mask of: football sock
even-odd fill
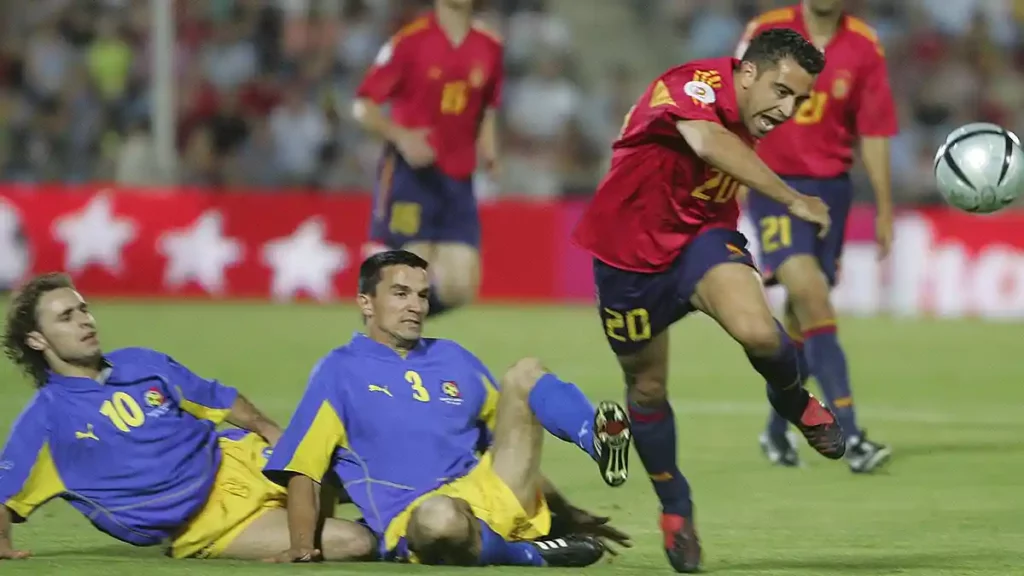
[[[675,418],[670,404],[666,401],[655,407],[644,407],[632,402],[628,403],[634,444],[641,461],[651,481],[664,513],[689,517],[692,513],[691,488],[688,482],[677,466]]]
[[[536,418],[549,433],[565,441],[574,443],[596,460],[596,454],[593,438],[593,423],[595,415],[595,409],[588,399],[578,387],[562,380],[548,372],[537,381],[529,394],[528,403]]]
[[[779,437],[785,434],[788,429],[789,422],[784,418],[773,408],[771,407],[767,427],[768,434],[774,437]],[[805,354],[802,340],[793,339],[794,346],[796,347],[801,376],[803,384],[806,384],[810,374],[809,366]]]
[[[432,289],[428,298],[429,308],[427,316],[428,318],[440,315],[457,308],[456,306],[451,306],[445,303],[437,296],[436,291]]]
[[[857,435],[858,431],[851,391],[846,357],[838,341],[836,325],[832,324],[806,331],[804,335],[806,352],[812,373],[816,379],[829,406],[846,435]]]
[[[488,524],[478,518],[482,538],[479,565],[484,566],[544,566],[544,560],[533,544],[529,542],[508,542],[490,528]]]
[[[776,320],[776,325],[781,341],[781,347],[771,356],[759,356],[747,353],[751,365],[767,380],[767,394],[772,407],[787,421],[797,423],[806,407],[810,396],[803,386],[803,380],[800,370],[798,352],[793,342],[781,325]]]

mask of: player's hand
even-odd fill
[[[633,546],[630,536],[609,524],[610,518],[601,516],[597,516],[586,511],[570,505],[563,513],[559,514],[560,520],[565,523],[560,526],[562,533],[587,534],[599,538],[605,545],[606,550],[614,556],[619,555],[617,551],[607,544],[611,542],[628,549]]]
[[[501,166],[500,161],[496,158],[490,158],[484,157],[482,160],[482,166],[484,171],[488,177],[497,182],[501,174]]]
[[[828,206],[820,198],[801,195],[798,199],[791,203],[788,208],[792,214],[803,220],[814,223],[819,224],[820,228],[818,236],[823,239],[828,233],[831,223]]]
[[[0,560],[21,560],[29,558],[32,554],[28,551],[9,549],[0,549]]]
[[[878,260],[884,260],[890,253],[893,240],[893,217],[891,213],[877,213],[876,218],[875,227],[876,239],[878,246]]]
[[[292,548],[264,560],[269,563],[310,563],[323,561],[323,556],[320,550],[309,548]]]
[[[400,137],[396,140],[395,144],[403,158],[408,164],[414,168],[422,168],[431,165],[435,160],[436,155],[434,149],[428,141],[429,130],[423,129],[416,129],[403,132]]]

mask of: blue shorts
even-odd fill
[[[370,234],[371,240],[395,249],[416,241],[434,243],[448,242],[480,246],[480,225],[472,179],[456,179],[444,174],[435,166],[416,169],[410,167],[393,146],[388,145],[385,149],[378,171],[377,183],[374,192],[374,206]]]
[[[778,284],[773,274],[789,257],[801,254],[814,255],[831,285],[835,285],[842,255],[847,221],[852,202],[853,187],[848,175],[832,179],[786,179],[787,183],[801,193],[821,198],[830,208],[831,226],[826,238],[818,238],[819,226],[791,216],[785,206],[753,191],[748,196],[748,210],[760,235],[759,250],[760,259],[767,285]]]
[[[620,356],[636,353],[646,346],[649,341],[695,309],[691,302],[698,283],[714,266],[730,262],[739,262],[757,270],[747,247],[747,240],[740,232],[730,229],[714,228],[702,232],[686,246],[667,271],[654,273],[624,271],[594,259],[594,273],[599,311],[607,341],[615,353]]]

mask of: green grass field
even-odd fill
[[[814,456],[803,446],[806,467],[796,470],[771,468],[763,461],[755,441],[766,417],[763,386],[739,350],[709,321],[694,317],[674,327],[671,394],[679,421],[681,465],[693,485],[708,572],[725,575],[1010,575],[1024,572],[1024,365],[1020,325],[954,321],[845,320],[842,325],[862,421],[874,437],[894,445],[895,457],[886,472],[870,477],[854,476],[842,465]],[[238,304],[99,303],[95,307],[105,348],[139,344],[166,351],[199,373],[241,388],[252,399],[285,425],[315,360],[359,328],[353,308]],[[433,322],[430,335],[455,338],[476,352],[498,373],[520,355],[539,355],[555,372],[579,384],[594,399],[623,397],[618,369],[590,308],[478,307]],[[445,574],[445,570],[389,565],[272,566],[164,559],[158,549],[137,549],[100,535],[62,501],[37,511],[29,523],[15,527],[16,543],[36,554],[29,562],[0,564],[0,575],[17,575],[35,572],[65,576],[124,574],[244,574],[427,572]],[[614,561],[586,569],[585,574],[642,574],[671,572],[660,547],[656,500],[636,457],[633,480],[618,490],[607,489],[589,463],[573,448],[553,440],[546,445],[545,471],[580,506],[611,515],[618,526],[633,535],[637,545]],[[5,362],[0,368],[4,402],[0,406],[0,429],[6,430],[31,391]]]

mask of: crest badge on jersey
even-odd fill
[[[832,97],[838,100],[844,99],[849,95],[852,82],[852,75],[848,70],[843,70],[838,72],[832,84],[831,91]]]
[[[460,390],[456,382],[452,381],[444,381],[442,385],[441,389],[444,396],[441,399],[442,402],[453,405],[461,405],[463,401]]]
[[[151,407],[158,408],[163,405],[165,401],[165,397],[159,389],[154,387],[148,390],[144,395],[145,402]]]
[[[714,89],[705,82],[694,80],[686,83],[683,88],[684,93],[697,102],[707,105],[713,104],[716,100],[716,95]]]
[[[469,75],[469,81],[470,85],[474,88],[481,88],[484,84],[486,80],[486,75],[482,68],[478,66],[474,66]]]

